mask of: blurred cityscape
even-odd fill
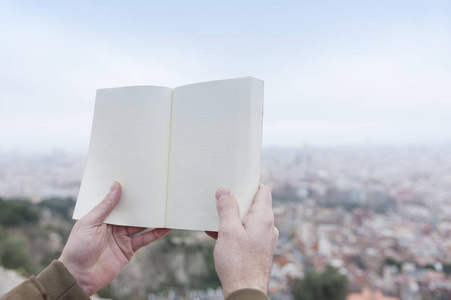
[[[263,150],[261,177],[261,182],[272,187],[276,225],[281,233],[276,249],[269,290],[272,299],[293,299],[293,285],[312,272],[319,273],[331,267],[348,280],[347,299],[451,299],[451,143],[432,146],[327,148],[307,148],[297,149],[269,148]],[[0,199],[25,198],[34,204],[51,197],[76,197],[84,169],[85,157],[56,151],[50,155],[31,155],[5,154],[0,156]],[[202,255],[209,255],[211,243],[203,233],[184,232],[181,236],[168,237],[168,242],[159,248],[180,246],[178,256],[182,254],[184,247],[190,247],[190,261],[197,261],[206,271],[208,267],[195,252],[197,243],[207,243],[208,247],[199,250]],[[178,298],[181,291],[168,287],[166,295],[156,292],[146,292],[146,299],[220,299],[222,295],[218,286],[213,285],[202,290],[184,290],[184,298]],[[171,279],[181,285],[189,286],[189,270]],[[112,287],[121,290],[120,278]],[[63,241],[58,241],[56,248],[63,246]],[[145,290],[153,290],[146,285]],[[144,256],[135,259],[145,260]],[[129,268],[136,271],[137,266]]]
[[[265,152],[261,181],[271,183],[275,200],[276,224],[282,234],[277,245],[270,289],[274,293],[289,290],[290,280],[304,275],[307,269],[322,270],[327,263],[335,266],[350,279],[350,291],[358,291],[366,287],[404,299],[451,299],[451,282],[449,278],[451,258],[451,153],[448,147],[417,147],[399,148],[331,149],[315,149],[293,150],[273,149]]]

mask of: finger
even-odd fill
[[[251,207],[252,210],[259,210],[272,209],[272,199],[271,190],[268,186],[261,184],[260,184],[258,189],[254,197],[253,203]]]
[[[217,240],[218,236],[218,232],[212,231],[205,231],[206,234],[212,238],[216,240]]]
[[[258,232],[261,234],[271,234],[272,231],[274,231],[274,216],[272,208],[272,202],[271,189],[267,186],[260,184],[259,188],[254,198],[254,201],[248,213],[243,221],[245,229],[254,232]]]
[[[82,219],[92,225],[97,225],[102,224],[113,209],[117,204],[120,198],[121,194],[121,187],[119,183],[114,181],[109,192],[103,200],[97,205],[84,217]]]
[[[216,199],[217,209],[219,217],[219,233],[222,229],[235,228],[241,225],[241,221],[239,213],[239,208],[237,203],[233,195],[227,187],[221,187],[216,192]]]
[[[150,228],[145,227],[141,227],[125,226],[125,228],[126,232],[129,237],[133,237],[135,235],[148,229]]]
[[[166,228],[157,228],[143,233],[135,237],[131,240],[132,246],[133,251],[135,252],[141,248],[161,238],[166,235],[170,232],[172,231],[172,229]]]

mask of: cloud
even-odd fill
[[[9,11],[4,8],[0,11],[1,22],[7,24],[8,30],[0,30],[0,38],[2,45],[0,49],[0,63],[2,70],[0,77],[0,153],[14,149],[33,149],[41,150],[57,148],[86,152],[89,139],[96,89],[107,87],[134,85],[170,85],[185,82],[184,71],[199,63],[197,57],[192,55],[187,60],[176,56],[170,51],[161,51],[156,47],[154,55],[145,55],[142,50],[130,53],[114,44],[98,36],[72,31],[32,15],[25,16],[13,11]]]
[[[298,57],[286,58],[292,63],[271,83],[280,89],[269,87],[266,91],[267,100],[265,110],[265,142],[269,145],[297,145],[304,142],[323,145],[346,144],[361,144],[368,140],[378,143],[417,143],[450,140],[451,134],[448,130],[451,107],[451,89],[449,84],[451,71],[451,33],[448,24],[434,21],[429,23],[385,24],[379,28],[380,34],[363,37],[359,40],[342,42],[337,41],[332,49],[320,49],[316,54],[299,52]]]
[[[94,9],[89,16],[67,17],[43,8],[39,10],[0,5],[0,25],[8,30],[0,30],[0,142],[0,152],[18,148],[29,149],[40,147],[87,150],[96,88],[132,85],[151,85],[175,86],[208,80],[252,75],[265,80],[265,121],[264,140],[267,145],[291,145],[306,141],[311,144],[325,144],[360,143],[368,139],[383,143],[451,139],[451,133],[446,130],[451,107],[449,82],[451,71],[451,23],[432,10],[420,18],[407,18],[402,15],[403,7],[384,18],[365,10],[371,23],[358,10],[345,18],[333,10],[326,12],[321,5],[310,9],[307,4],[302,4],[303,11],[293,4],[289,14],[280,9],[274,15],[270,4],[250,17],[244,14],[233,20],[233,4],[222,16],[192,20],[178,10],[179,19],[157,26],[167,16],[159,17],[154,13],[150,21],[141,10],[138,19],[109,7],[108,16],[97,17]],[[58,7],[66,15],[71,8]],[[90,8],[80,9],[79,14],[88,13]],[[113,20],[118,17],[123,17],[117,25]],[[170,15],[170,10],[167,6],[163,12]],[[320,14],[309,16],[309,11]],[[238,22],[227,26],[231,20]]]

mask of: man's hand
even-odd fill
[[[272,200],[270,188],[264,185],[260,185],[250,209],[243,221],[240,220],[238,205],[234,197],[227,188],[221,188],[216,192],[217,206],[220,221],[217,236],[217,240],[214,251],[215,267],[223,289],[224,297],[239,289],[248,288],[258,289],[267,294],[268,287],[275,246],[279,235],[277,228],[274,227],[274,217],[272,209]],[[215,238],[215,233],[206,233]]]
[[[112,225],[103,223],[106,218],[117,204],[121,195],[121,187],[118,182],[114,182],[110,191],[101,203],[95,207],[75,224],[72,230],[67,243],[59,259],[65,266],[81,286],[89,297],[101,288],[113,280],[131,259],[136,251],[141,248],[162,237],[171,231],[171,229],[154,229],[136,236],[139,233],[145,230],[145,228]]]

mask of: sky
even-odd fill
[[[451,1],[230,1],[0,1],[0,153],[29,153],[62,150],[69,152],[87,152],[89,143],[96,89],[132,85],[158,85],[172,87],[204,81],[252,76],[265,81],[265,114],[262,145],[284,147],[327,146],[401,145],[451,142]]]

